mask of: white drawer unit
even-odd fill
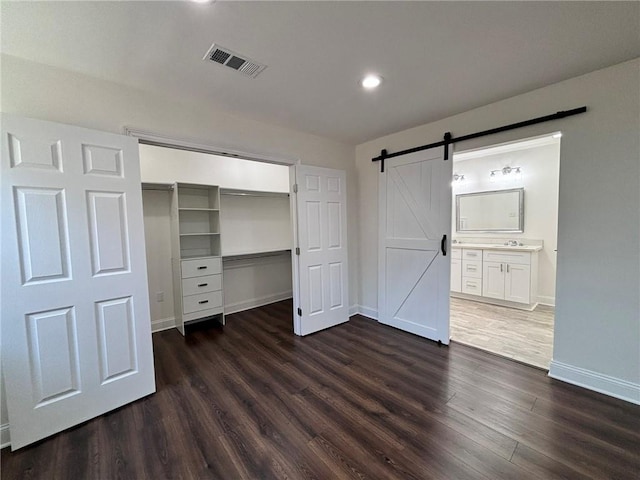
[[[216,275],[212,275],[200,277],[187,278],[182,280],[182,292],[184,296],[205,293],[220,290],[222,290],[222,275],[218,274]]]
[[[482,295],[482,279],[480,278],[463,277],[462,282],[462,293],[473,295]]]
[[[220,194],[218,186],[176,183],[174,187],[171,206],[172,256],[175,316],[176,326],[184,336],[186,324],[216,318],[223,326],[225,322],[223,308],[223,290],[220,219]]]
[[[206,293],[186,296],[183,299],[183,313],[187,314],[215,309],[220,309],[222,306],[222,290]]]
[[[462,276],[465,277],[482,278],[482,260],[462,260]]]
[[[460,253],[460,260],[452,260],[451,288],[452,294],[460,297],[517,308],[531,310],[537,305],[537,288],[538,252],[542,247],[531,247],[527,250],[492,249],[488,245],[487,248],[457,248],[452,250]]]
[[[209,257],[207,258],[202,258],[190,260],[181,260],[181,278],[187,278],[205,276],[213,274],[220,274],[222,268],[221,257]]]
[[[482,260],[483,256],[483,251],[479,249],[469,249],[463,248],[462,251],[462,259],[465,260]]]

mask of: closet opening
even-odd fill
[[[275,163],[209,153],[189,149],[181,145],[175,147],[144,144],[139,145],[141,171],[144,221],[152,332],[177,327],[183,334],[188,325],[215,320],[224,325],[226,315],[293,298],[291,249],[294,243],[289,193],[290,185],[290,162]]]
[[[452,187],[452,233],[450,335],[452,340],[548,370],[552,357],[553,343],[557,247],[559,177],[561,132],[556,132],[544,136],[525,139],[514,142],[454,153]]]

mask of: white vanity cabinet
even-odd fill
[[[462,292],[462,262],[461,249],[453,248],[451,252],[451,292]]]
[[[478,245],[471,248],[456,248],[452,250],[460,252],[461,262],[461,267],[455,266],[452,259],[452,294],[459,297],[523,309],[532,310],[537,304],[537,290],[538,252],[543,247],[503,247],[490,246],[482,247]],[[454,290],[453,276],[457,275],[457,269],[460,269],[461,286],[460,290]]]
[[[532,255],[538,256],[529,252],[516,252],[489,250],[483,250],[483,286],[482,295],[485,297],[527,304],[532,303],[532,283],[531,273]]]

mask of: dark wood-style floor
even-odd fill
[[[304,338],[294,337],[291,326],[291,302],[280,303],[229,316],[227,327],[194,330],[185,339],[175,330],[153,334],[158,393],[17,452],[2,451],[2,479],[205,479],[312,478],[429,479],[638,479],[640,474],[640,407],[549,379],[545,372],[457,344],[440,348],[434,343],[357,316],[348,323]]]

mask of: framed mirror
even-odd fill
[[[478,233],[501,232],[524,233],[524,188],[504,190],[456,194],[456,232],[474,232]]]

